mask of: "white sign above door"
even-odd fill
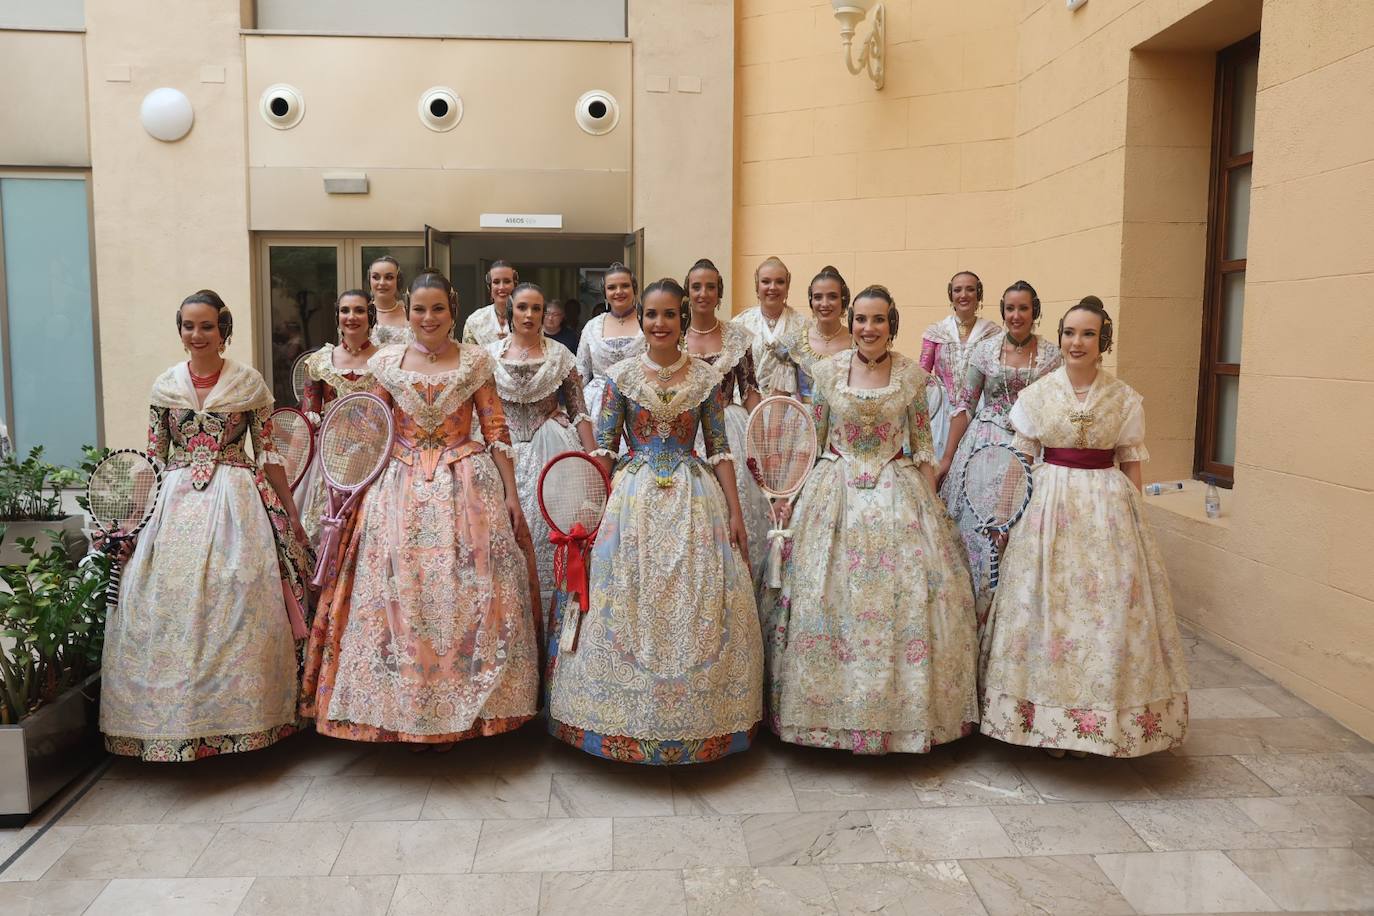
[[[563,229],[563,214],[521,214],[499,213],[481,213],[479,219],[479,227],[484,228],[518,228]]]

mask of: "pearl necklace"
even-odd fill
[[[680,352],[678,359],[668,366],[663,366],[654,361],[647,353],[641,355],[641,360],[646,367],[654,370],[658,378],[662,382],[667,383],[672,377],[679,370],[686,364],[690,357],[687,352]]]
[[[379,313],[388,314],[397,310],[403,304],[398,300],[394,301],[390,307],[385,308],[381,307],[374,299],[373,303],[375,308]]]
[[[360,355],[370,349],[372,345],[370,339],[365,339],[361,345],[356,348],[349,344],[346,339],[340,339],[340,346],[349,354],[355,356]]]
[[[720,328],[720,323],[717,318],[713,327],[705,330],[698,330],[694,327],[689,326],[688,331],[693,334],[704,336],[712,334]]]

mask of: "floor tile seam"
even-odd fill
[[[959,858],[953,860],[958,866],[984,911],[985,916],[993,913],[993,909],[990,907],[989,902],[985,899],[965,867],[965,861],[978,861],[976,860]]]
[[[1122,903],[1134,914],[1139,916],[1140,912],[1122,893],[1120,888],[1105,871],[1097,860],[1097,856],[1105,853],[1073,853],[1069,854],[1026,856],[1015,857],[1019,859],[1032,858],[1040,858],[1061,859],[1073,857],[1083,859],[1096,870],[1105,884],[1113,888]],[[970,877],[970,882],[977,893],[977,885]],[[969,860],[972,861],[995,861],[995,859],[987,859],[985,860]],[[960,859],[961,869],[965,860]]]
[[[1183,850],[1136,852],[1130,853],[1108,853],[1092,854],[1093,861],[1105,875],[1106,871],[1098,860],[1104,855],[1142,855],[1154,857],[1168,855],[1186,855],[1193,856],[1208,852],[1216,852],[1222,855],[1226,860],[1240,875],[1257,892],[1275,908],[1271,912],[1291,912],[1276,901],[1246,872],[1231,858],[1226,850],[1212,849],[1210,850]],[[1122,898],[1126,899],[1125,890],[1108,874],[1108,879]],[[1218,912],[1210,910],[1205,911],[1200,910],[1191,912]],[[1127,900],[1128,905],[1135,906]],[[1229,909],[1221,912],[1231,912]]]

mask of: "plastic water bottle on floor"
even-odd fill
[[[1208,484],[1205,495],[1205,509],[1207,517],[1213,519],[1219,518],[1221,514],[1221,508],[1219,491],[1216,485],[1215,478],[1209,476],[1206,478]]]

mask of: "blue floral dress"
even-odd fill
[[[749,566],[739,550],[729,545],[728,506],[710,465],[732,458],[728,450],[719,373],[694,358],[683,381],[664,390],[648,383],[641,360],[633,357],[611,367],[596,425],[597,454],[615,457],[623,435],[627,452],[618,458],[611,494],[591,556],[589,604],[575,652],[559,634],[574,623],[572,613],[564,621],[562,596],[550,632],[551,681],[550,728],[556,737],[591,754],[625,762],[663,765],[705,762],[748,749],[762,712],[762,646]],[[699,425],[705,434],[705,460],[692,450]]]

